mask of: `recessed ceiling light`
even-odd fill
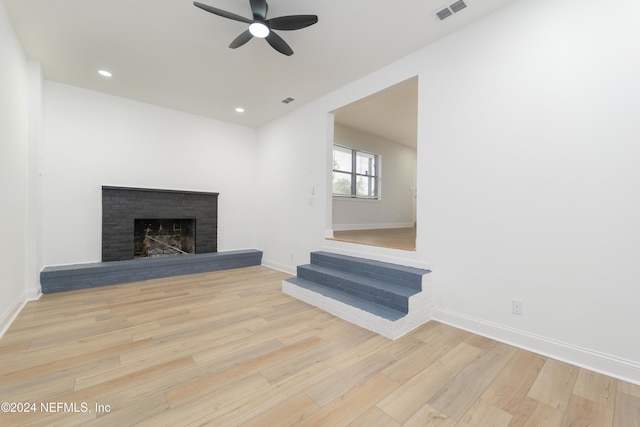
[[[237,113],[244,113],[245,111],[245,109],[241,107],[236,107],[235,110]]]
[[[112,77],[112,73],[106,70],[101,69],[101,70],[98,71],[99,74],[104,77]]]

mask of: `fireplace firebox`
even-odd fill
[[[175,256],[195,254],[195,219],[179,218],[181,219],[134,219],[134,257],[138,258],[143,257],[147,257],[151,258],[156,257]]]

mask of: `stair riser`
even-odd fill
[[[352,323],[382,335],[391,339],[398,339],[417,327],[429,321],[431,317],[432,305],[430,300],[422,304],[418,310],[413,310],[405,316],[395,320],[389,320],[351,306],[298,286],[283,280],[282,289],[284,293],[322,309]]]
[[[422,284],[423,274],[409,272],[400,270],[382,265],[373,265],[369,262],[359,262],[356,258],[346,259],[329,255],[317,253],[311,253],[311,263],[339,270],[356,274],[378,280],[391,282],[412,288],[418,290],[422,290]]]
[[[308,269],[303,266],[298,266],[297,271],[297,276],[303,279],[307,280],[345,292],[359,297],[406,313],[408,312],[409,298],[405,296],[399,295],[380,289],[369,287],[364,284],[328,274]]]

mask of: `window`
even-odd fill
[[[379,168],[379,155],[362,151],[338,145],[334,145],[333,154],[333,195],[358,198],[379,199],[379,177],[380,173]]]

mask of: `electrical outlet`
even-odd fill
[[[523,303],[520,301],[516,300],[512,300],[512,313],[516,315],[522,315]]]

